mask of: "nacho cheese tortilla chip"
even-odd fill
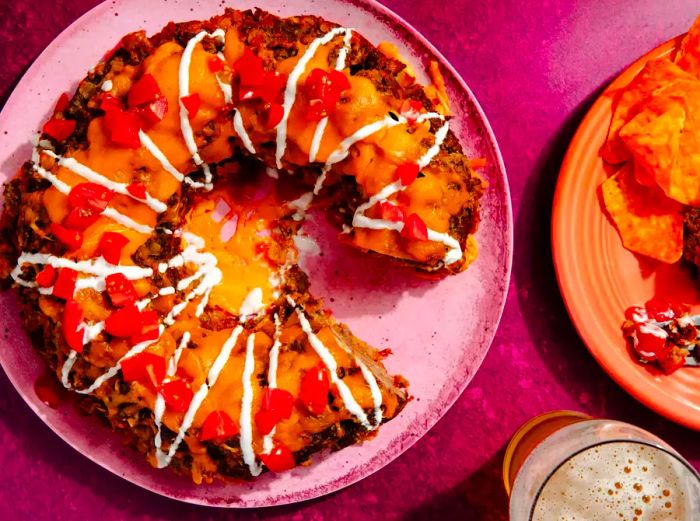
[[[606,209],[618,230],[625,248],[634,252],[668,263],[675,263],[681,259],[683,251],[683,221],[682,206],[666,197],[662,191],[655,187],[645,187],[636,182],[631,166],[626,166],[616,174],[605,181],[601,186],[603,201]]]
[[[695,76],[685,71],[667,59],[649,60],[635,78],[631,81],[629,85],[617,93],[613,108],[613,114],[606,142],[601,152],[604,160],[611,164],[618,164],[629,159],[630,155],[619,135],[620,130],[643,109],[646,102],[655,92],[681,79],[690,80],[696,80]]]
[[[679,79],[657,91],[643,104],[643,108],[619,132],[620,139],[629,151],[636,165],[637,181],[648,186],[652,180],[671,198],[682,204],[700,206],[700,81]]]
[[[680,49],[676,57],[676,62],[678,66],[687,71],[696,74],[700,74],[700,17],[698,17],[689,31],[681,43]]]

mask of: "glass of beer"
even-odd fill
[[[664,441],[639,427],[613,420],[595,419],[570,411],[556,411],[533,418],[516,433],[507,448],[504,460],[504,483],[510,495],[510,521],[618,520],[622,521],[700,520],[700,476],[686,460]]]

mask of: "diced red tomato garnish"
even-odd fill
[[[646,309],[650,317],[657,321],[661,322],[671,320],[675,317],[675,313],[671,304],[667,301],[658,298],[654,298],[646,303]]]
[[[133,284],[123,273],[114,273],[107,276],[105,280],[106,284],[106,290],[109,296],[111,303],[116,307],[123,307],[134,304],[138,297]]]
[[[147,193],[146,186],[142,183],[138,182],[129,184],[126,188],[129,194],[138,199],[145,200],[147,199]]]
[[[75,289],[78,273],[77,271],[70,268],[60,268],[55,281],[52,294],[57,297],[67,300],[72,300]]]
[[[401,207],[388,201],[382,201],[379,206],[380,206],[380,213],[382,219],[391,221],[396,222],[404,222],[405,218],[405,213]]]
[[[105,232],[102,237],[98,246],[98,251],[108,263],[115,265],[119,265],[122,248],[129,242],[128,238],[121,234],[114,232]]]
[[[135,345],[144,342],[157,340],[160,335],[160,329],[159,316],[157,312],[152,310],[141,311],[141,333],[131,337],[131,345]]]
[[[625,318],[635,323],[640,324],[647,322],[650,320],[646,309],[642,307],[636,306],[628,308],[625,312]]]
[[[149,103],[163,96],[163,95],[154,77],[150,74],[146,73],[134,84],[132,86],[128,94],[128,105],[134,107]]]
[[[652,361],[656,360],[666,347],[668,337],[668,333],[662,328],[650,323],[636,325],[635,332],[636,340],[634,343],[634,347],[640,357],[646,361]]]
[[[276,388],[266,388],[264,392],[261,405],[261,409],[256,413],[255,418],[256,425],[259,431],[263,434],[268,434],[280,420],[290,418],[293,407],[294,399],[291,393],[285,390]]]
[[[411,239],[424,240],[428,240],[428,231],[425,223],[417,214],[413,213],[406,218],[404,226],[401,232],[401,236]]]
[[[403,186],[407,186],[415,181],[420,171],[419,165],[415,163],[404,163],[396,168],[394,175],[394,179],[400,181]]]
[[[242,56],[233,66],[234,70],[238,73],[239,81],[239,89],[238,96],[240,100],[262,99],[265,103],[280,103],[287,80],[287,76],[276,71],[265,71],[262,59],[256,55],[246,46]]]
[[[83,351],[83,346],[84,334],[82,322],[83,318],[83,311],[79,304],[72,300],[68,300],[64,308],[62,326],[64,338],[71,349],[79,353]]]
[[[147,126],[151,126],[156,124],[164,118],[167,112],[169,107],[167,98],[162,97],[138,109],[138,114]]]
[[[224,69],[224,62],[218,57],[213,57],[209,58],[207,62],[209,70],[213,73],[218,73]]]
[[[76,121],[67,119],[61,119],[53,118],[44,124],[42,131],[43,133],[48,135],[59,141],[62,141],[68,138],[74,131],[76,127]]]
[[[105,321],[105,331],[110,334],[117,337],[132,337],[140,334],[142,330],[142,322],[141,311],[134,305],[129,305],[114,311]]]
[[[186,412],[188,409],[193,397],[193,392],[189,383],[183,379],[178,378],[164,382],[159,386],[158,391],[163,397],[168,408],[175,412]]]
[[[264,121],[264,129],[269,130],[275,128],[281,121],[284,115],[284,108],[281,104],[271,103],[265,114]]]
[[[287,446],[276,440],[275,441],[273,447],[269,454],[258,454],[261,460],[270,471],[277,473],[285,471],[295,467],[296,465],[293,454]]]
[[[317,121],[335,111],[337,104],[342,96],[342,92],[350,88],[350,83],[347,77],[343,72],[335,70],[328,71],[318,68],[314,68],[307,76],[304,85],[304,89],[309,102],[309,107],[307,113],[307,119],[313,121]]]
[[[74,186],[71,190],[68,196],[68,202],[72,208],[88,208],[93,210],[97,213],[102,212],[107,206],[114,196],[114,192],[101,185],[96,183],[86,182]]]
[[[52,223],[49,228],[51,232],[58,240],[69,248],[69,250],[73,250],[77,249],[82,245],[83,239],[83,235],[81,231],[68,229],[67,227],[57,223]]]
[[[670,346],[661,353],[658,358],[658,362],[666,374],[671,374],[685,365],[686,359],[688,352],[687,350],[674,346]]]
[[[196,115],[199,110],[201,105],[201,101],[200,97],[198,93],[193,93],[180,99],[182,104],[185,108],[187,112],[189,119],[193,119]]]
[[[227,439],[239,433],[238,427],[226,412],[222,411],[213,411],[205,419],[201,427],[198,440],[203,441],[218,439],[222,440]]]
[[[91,225],[98,220],[100,215],[90,208],[77,207],[72,209],[62,223],[67,228],[78,231],[84,231]]]
[[[124,381],[128,382],[137,381],[153,391],[155,391],[164,379],[166,372],[166,362],[164,357],[148,352],[142,352],[120,362],[121,369]]]
[[[51,287],[54,283],[56,279],[57,275],[57,270],[51,265],[46,265],[36,276],[36,282],[39,287],[46,288]]]
[[[141,144],[139,136],[139,132],[141,127],[141,119],[133,112],[123,110],[121,107],[112,105],[111,103],[107,104],[103,102],[101,107],[105,112],[104,123],[112,142],[121,146],[128,148],[139,148]]]
[[[402,104],[400,110],[400,115],[404,117],[411,125],[415,123],[420,114],[420,112],[423,107],[422,102],[415,100],[405,100]]]
[[[68,94],[64,92],[59,97],[55,106],[54,110],[54,114],[60,113],[67,109],[69,105],[70,100]]]
[[[469,165],[472,169],[479,169],[483,168],[488,164],[486,158],[482,157],[478,157],[480,158],[475,158],[471,159],[468,161]]]
[[[302,378],[299,395],[299,399],[307,408],[312,414],[318,415],[323,413],[328,403],[328,394],[330,385],[328,372],[325,366],[321,362],[318,365],[308,370]]]

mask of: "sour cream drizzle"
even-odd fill
[[[301,326],[308,339],[311,346],[321,359],[328,370],[331,382],[336,386],[345,406],[351,414],[355,416],[366,429],[373,429],[364,411],[354,398],[350,390],[343,380],[338,377],[337,372],[337,362],[328,349],[316,335],[303,310],[295,302],[290,296],[287,296],[287,300],[290,305],[294,307]]]
[[[218,39],[223,44],[225,40],[225,32],[221,29],[217,29],[212,34],[206,31],[202,31],[189,40],[183,52],[179,66],[178,76],[179,98],[179,111],[181,131],[186,145],[196,166],[201,167],[204,173],[205,179],[204,185],[205,189],[210,190],[213,188],[212,179],[212,175],[208,164],[201,159],[190,122],[188,112],[181,99],[189,95],[189,89],[190,69],[192,54],[196,45],[199,43],[207,36]]]
[[[246,150],[252,154],[256,154],[256,150],[244,126],[240,111],[237,109],[234,110],[233,122],[234,128]]]
[[[107,207],[101,214],[117,222],[140,233],[149,234],[153,232],[153,228],[147,225],[141,224],[111,207]],[[33,160],[33,169],[42,177],[47,180],[61,193],[67,196],[71,192],[71,187],[56,176],[39,165],[38,151],[34,150],[36,156]]]
[[[145,200],[136,197],[127,190],[128,184],[116,182],[96,172],[90,168],[71,157],[62,157],[49,150],[43,152],[57,160],[57,163],[89,181],[99,184],[119,194],[124,195],[145,204],[150,208],[157,213],[161,213],[167,210],[167,205],[147,194]]]
[[[195,188],[202,188],[207,187],[205,183],[198,182],[193,180],[176,169],[170,162],[164,154],[143,130],[139,130],[139,138],[142,145],[160,162],[163,169],[172,175],[175,179],[181,183],[184,182]]]
[[[279,353],[281,343],[279,339],[281,331],[281,322],[277,313],[275,313],[274,316],[275,329],[274,342],[269,354],[268,379],[268,385],[271,390],[277,388],[277,376]],[[273,441],[274,435],[276,431],[276,425],[263,439],[263,452],[268,455],[272,450],[274,446]]]
[[[284,113],[282,119],[276,128],[276,150],[275,157],[277,169],[282,168],[282,159],[286,150],[287,134],[287,126],[288,118],[295,100],[297,91],[297,85],[308,64],[320,47],[329,43],[337,36],[345,34],[353,30],[346,28],[340,27],[332,30],[311,42],[304,53],[294,67],[289,75],[284,94],[284,104],[283,102]]]
[[[262,468],[257,462],[253,447],[252,422],[252,412],[253,390],[251,379],[255,369],[255,359],[254,355],[255,333],[248,335],[243,375],[242,377],[243,383],[243,392],[241,404],[240,423],[240,446],[244,461],[248,467],[252,476],[257,476],[262,472]]]

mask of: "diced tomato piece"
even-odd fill
[[[646,361],[651,361],[656,360],[666,347],[668,337],[668,333],[662,328],[650,323],[644,323],[636,325],[635,332],[635,340],[633,346],[641,358]]]
[[[36,282],[39,287],[46,288],[51,287],[54,283],[56,279],[57,275],[57,270],[51,265],[45,265],[43,269],[36,275]]]
[[[122,248],[129,242],[128,238],[121,234],[114,232],[105,232],[102,237],[98,246],[98,251],[108,263],[115,265],[119,265]]]
[[[147,193],[146,186],[142,183],[138,182],[136,183],[132,183],[127,186],[127,190],[129,194],[138,199],[145,200],[147,199]]]
[[[60,224],[56,223],[52,223],[49,228],[51,232],[59,241],[67,246],[71,250],[77,249],[82,245],[83,239],[83,233],[77,230],[71,230]]]
[[[347,76],[344,72],[332,69],[329,74],[329,79],[332,86],[335,91],[342,93],[342,92],[351,88],[351,84]]]
[[[659,322],[671,320],[676,317],[674,306],[669,302],[660,298],[656,297],[646,303],[646,309],[650,317]]]
[[[645,308],[637,306],[629,307],[625,312],[625,319],[629,320],[638,324],[644,323],[649,321],[650,319],[647,312]]]
[[[107,276],[105,280],[106,286],[106,290],[112,303],[116,307],[123,307],[134,304],[138,297],[133,284],[123,273],[114,273]]]
[[[268,410],[275,411],[279,414],[281,419],[286,419],[290,418],[293,409],[294,399],[293,395],[289,391],[278,388],[266,388],[263,395],[262,402],[263,409]]]
[[[83,319],[83,311],[79,304],[72,300],[68,300],[64,308],[62,326],[64,338],[71,349],[79,353],[83,351],[84,341],[84,333],[82,321]]]
[[[256,413],[255,418],[256,425],[259,431],[263,434],[268,434],[280,420],[290,418],[295,398],[286,390],[275,388],[266,388],[264,392],[261,404],[261,409]]]
[[[277,413],[273,411],[265,410],[261,410],[256,413],[254,418],[256,426],[258,430],[261,434],[265,435],[269,434],[276,425],[280,419]]]
[[[75,289],[78,273],[77,271],[70,268],[60,268],[54,285],[52,294],[57,297],[67,300],[72,300]]]
[[[224,61],[217,56],[209,58],[207,62],[210,72],[214,73],[218,73],[224,69]]]
[[[299,395],[299,399],[312,414],[318,415],[323,413],[328,403],[328,394],[330,385],[328,372],[325,366],[321,362],[318,365],[308,370],[302,378]]]
[[[417,214],[413,213],[406,218],[404,226],[401,231],[401,236],[411,239],[424,240],[428,240],[428,231],[425,223]]]
[[[671,374],[685,365],[687,354],[688,356],[688,351],[675,346],[671,346],[658,356],[658,362],[666,374]]]
[[[201,105],[201,101],[200,97],[198,93],[194,93],[187,96],[180,98],[182,104],[186,110],[188,115],[188,119],[193,119],[196,115],[199,110]]]
[[[68,94],[63,92],[58,99],[54,109],[54,114],[61,113],[68,108],[70,102]]]
[[[309,101],[306,112],[306,118],[308,121],[317,122],[324,118],[328,116],[328,112],[323,102],[319,99],[313,99]]]
[[[264,120],[264,129],[269,130],[275,128],[279,124],[283,118],[284,114],[284,107],[280,104],[272,103],[266,112]]]
[[[405,100],[402,104],[400,108],[400,115],[407,119],[409,124],[415,124],[415,123],[420,115],[420,112],[423,107],[422,102],[415,100]]]
[[[222,440],[227,439],[239,433],[238,427],[226,412],[222,411],[213,411],[205,419],[201,427],[198,440],[203,441],[218,439]]]
[[[164,357],[148,352],[142,352],[119,362],[121,369],[124,381],[128,382],[137,381],[153,391],[155,391],[164,379],[166,372],[166,362]]]
[[[141,311],[134,305],[130,305],[119,309],[113,312],[105,321],[105,331],[110,334],[117,337],[131,337],[140,334],[142,329],[142,322]]]
[[[404,163],[396,168],[394,175],[394,179],[400,181],[403,186],[407,186],[414,182],[420,172],[420,168],[418,164],[414,163]]]
[[[253,53],[249,47],[244,47],[243,55],[233,64],[233,68],[239,74],[239,82],[242,87],[258,86],[263,84],[265,79],[265,72],[262,59]]]
[[[132,86],[128,94],[128,105],[132,107],[139,106],[153,101],[163,96],[163,95],[154,77],[150,74],[146,73],[134,84]]]
[[[72,188],[68,196],[68,202],[72,208],[88,208],[93,210],[97,213],[102,212],[107,206],[114,196],[113,191],[97,183],[86,182],[78,184]]]
[[[67,119],[61,119],[53,118],[44,124],[42,131],[43,133],[48,135],[59,141],[63,141],[69,137],[74,131],[76,127],[76,121]]]
[[[276,440],[275,441],[273,447],[269,454],[261,453],[259,456],[261,460],[270,471],[277,473],[285,471],[295,467],[296,465],[293,454],[286,445]]]
[[[167,98],[162,97],[138,109],[138,113],[147,126],[153,126],[162,120],[165,116],[169,107]]]
[[[397,205],[387,201],[382,201],[380,204],[381,219],[397,222],[404,222],[405,218],[405,213],[401,207]]]
[[[141,318],[142,326],[141,333],[131,337],[131,345],[135,345],[143,342],[159,340],[160,334],[160,327],[159,316],[157,312],[152,310],[141,311]]]
[[[116,144],[128,148],[139,148],[141,145],[139,134],[141,123],[139,118],[134,112],[126,111],[117,106],[107,105],[103,103],[101,108],[105,111],[104,124],[109,133],[111,141]]]
[[[186,412],[188,409],[193,397],[193,392],[190,385],[186,380],[178,378],[164,382],[159,386],[158,391],[163,397],[168,408],[175,412]]]
[[[116,109],[123,110],[121,101],[114,96],[108,93],[104,93],[99,95],[100,107],[103,111],[107,112],[111,110]]]
[[[66,228],[82,232],[99,219],[100,214],[95,212],[92,208],[87,208],[77,207],[72,209],[62,223]]]
[[[473,169],[480,169],[486,167],[487,163],[487,159],[483,157],[479,157],[479,158],[470,159],[468,162],[470,167]]]

